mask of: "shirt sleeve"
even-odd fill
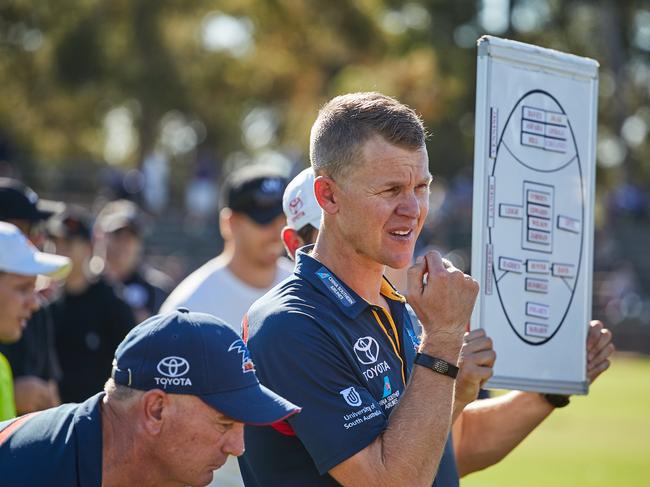
[[[301,413],[290,418],[288,422],[309,453],[321,475],[366,447],[385,429],[388,421],[380,406],[366,387],[363,375],[355,373],[356,366],[348,361],[336,338],[330,335],[311,318],[300,313],[283,313],[266,319],[263,327],[249,339],[249,346],[261,383],[303,408]]]

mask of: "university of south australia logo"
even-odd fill
[[[347,404],[353,407],[361,406],[362,401],[359,393],[355,390],[354,386],[352,386],[340,391],[340,393],[343,397]]]

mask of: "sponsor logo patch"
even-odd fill
[[[340,391],[340,393],[343,397],[347,404],[353,407],[361,406],[362,401],[359,393],[355,390],[354,386],[352,386]]]
[[[384,382],[384,386],[382,398],[386,398],[388,396],[392,393],[392,388],[390,382],[390,380],[388,376],[384,376],[383,380]]]
[[[343,418],[344,422],[343,425],[346,430],[353,428],[365,422],[383,414],[380,407],[379,409],[374,403],[372,403],[358,410],[344,415]]]
[[[325,267],[321,267],[316,273],[316,274],[330,292],[340,301],[343,306],[348,307],[355,305],[356,301],[345,288]]]
[[[255,367],[250,355],[249,351],[241,339],[236,339],[229,347],[228,352],[235,351],[243,356],[241,357],[242,363],[242,372],[246,373],[251,372],[255,372]]]
[[[358,361],[364,365],[369,365],[373,364],[377,361],[379,353],[379,346],[376,340],[370,336],[358,338],[354,345],[353,349]]]
[[[177,356],[169,356],[160,360],[157,366],[157,370],[163,377],[154,377],[156,384],[165,388],[169,385],[176,386],[192,386],[192,381],[187,377],[183,377],[190,371],[190,364],[185,358]]]
[[[365,378],[369,381],[380,376],[384,373],[389,371],[391,368],[387,361],[383,361],[371,366],[362,372]]]

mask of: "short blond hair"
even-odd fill
[[[390,143],[407,149],[416,150],[424,146],[427,135],[422,121],[414,110],[391,97],[375,92],[363,92],[343,95],[335,97],[322,107],[312,127],[310,137],[310,159],[312,167],[317,175],[324,175],[335,178],[360,159],[362,145],[373,136],[380,136]]]

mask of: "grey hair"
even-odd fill
[[[391,97],[375,92],[345,94],[335,97],[322,107],[312,127],[310,137],[310,162],[316,174],[329,176],[335,178],[361,158],[361,146],[371,138],[378,135],[384,138],[387,142],[406,149],[416,150],[424,146],[427,135],[422,121],[415,111]]]
[[[113,378],[109,378],[106,382],[104,386],[104,390],[108,398],[120,402],[128,402],[142,394],[142,391],[137,390],[126,386],[121,385],[116,383]]]

